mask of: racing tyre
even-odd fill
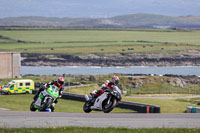
[[[40,107],[40,111],[46,111],[46,107],[47,109],[53,101],[51,100],[53,99],[48,98],[45,103],[42,103]]]
[[[33,101],[30,106],[30,110],[34,112],[38,109],[34,107],[34,105],[35,101]]]
[[[111,99],[109,104],[107,104],[107,99],[105,102],[104,100],[103,107],[103,111],[104,113],[108,113],[112,111],[116,105],[117,101],[115,98],[113,98]]]
[[[92,110],[90,108],[90,104],[87,102],[86,101],[83,107],[83,111],[86,113],[90,113]]]

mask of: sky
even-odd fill
[[[99,18],[104,18],[122,15],[128,14],[145,13],[154,14],[158,14],[170,16],[185,16],[187,15],[200,16],[200,0],[0,0],[0,18],[12,17],[27,16],[34,16],[57,17],[61,18],[66,17],[78,18],[82,17]]]

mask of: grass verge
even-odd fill
[[[122,100],[133,102],[135,102],[149,104],[160,106],[161,110],[161,113],[185,113],[186,111],[187,106],[197,106],[195,107],[200,106],[196,104],[197,102],[195,101],[200,101],[200,98],[193,98],[177,99],[151,99],[145,98],[141,99],[140,97],[140,99],[134,98],[125,98]]]
[[[175,99],[152,99],[142,98],[142,99],[122,97],[124,98],[121,100],[127,101],[156,105],[161,107],[161,113],[183,113],[186,111],[186,107],[189,106],[199,106],[196,104],[198,100],[199,102],[200,100],[200,98],[195,98]],[[33,95],[23,94],[25,95],[8,95],[0,96],[0,108],[3,108],[8,109],[12,111],[30,111],[29,108],[32,101]],[[82,108],[84,103],[82,102],[75,101],[69,100],[60,99],[58,103],[55,107],[55,112],[66,112],[83,113],[83,112]],[[111,112],[114,113],[128,113],[132,112],[133,113],[134,111],[117,108],[116,108]],[[95,111],[92,112],[95,113]]]
[[[28,94],[25,94],[21,95],[4,95],[0,96],[0,108],[3,108],[8,109],[12,111],[30,111],[30,105],[32,101],[33,95]],[[79,113],[83,113],[83,109],[82,108],[84,103],[82,102],[75,101],[69,100],[59,99],[59,101],[56,105],[55,108],[55,112],[70,112]],[[114,113],[129,113],[134,111],[128,110],[117,108],[116,108],[111,112]],[[94,110],[93,112],[95,112]]]
[[[3,133],[11,133],[9,132],[18,133],[52,133],[56,132],[63,133],[103,133],[101,132],[106,133],[104,132],[109,133],[199,133],[200,131],[200,129],[193,129],[175,128],[163,128],[145,129],[136,129],[118,128],[98,128],[80,127],[62,127],[58,128],[21,128],[15,129],[17,128],[9,129],[0,128],[0,132]]]

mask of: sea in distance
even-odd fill
[[[21,74],[24,75],[28,74],[39,75],[51,75],[55,74],[60,75],[64,74],[79,75],[100,75],[117,73],[124,74],[146,74],[163,75],[167,74],[180,75],[185,75],[183,76],[189,75],[193,75],[200,76],[200,66],[168,66],[164,67],[150,66],[141,66],[121,67],[108,67],[88,66],[60,66],[56,67],[46,66],[21,66]]]

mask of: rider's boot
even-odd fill
[[[37,98],[35,102],[35,105],[39,107],[40,107],[42,100],[41,96],[44,96],[42,95],[44,94],[40,93]]]
[[[90,101],[91,104],[95,104],[94,103],[96,99],[96,98],[94,93],[90,93],[92,97]]]
[[[41,104],[41,100],[39,96],[35,102],[35,103],[34,107],[38,109],[39,109]]]
[[[37,100],[38,96],[38,94],[36,94],[33,98],[35,102]]]
[[[91,104],[95,104],[94,103],[97,97],[101,95],[103,92],[103,90],[97,90],[93,91],[92,93],[90,93],[92,97],[91,102]]]
[[[40,93],[43,89],[41,87],[33,98],[35,101],[36,101]]]
[[[55,108],[54,105],[55,107],[55,103],[54,103],[50,106],[51,112],[54,112]]]

